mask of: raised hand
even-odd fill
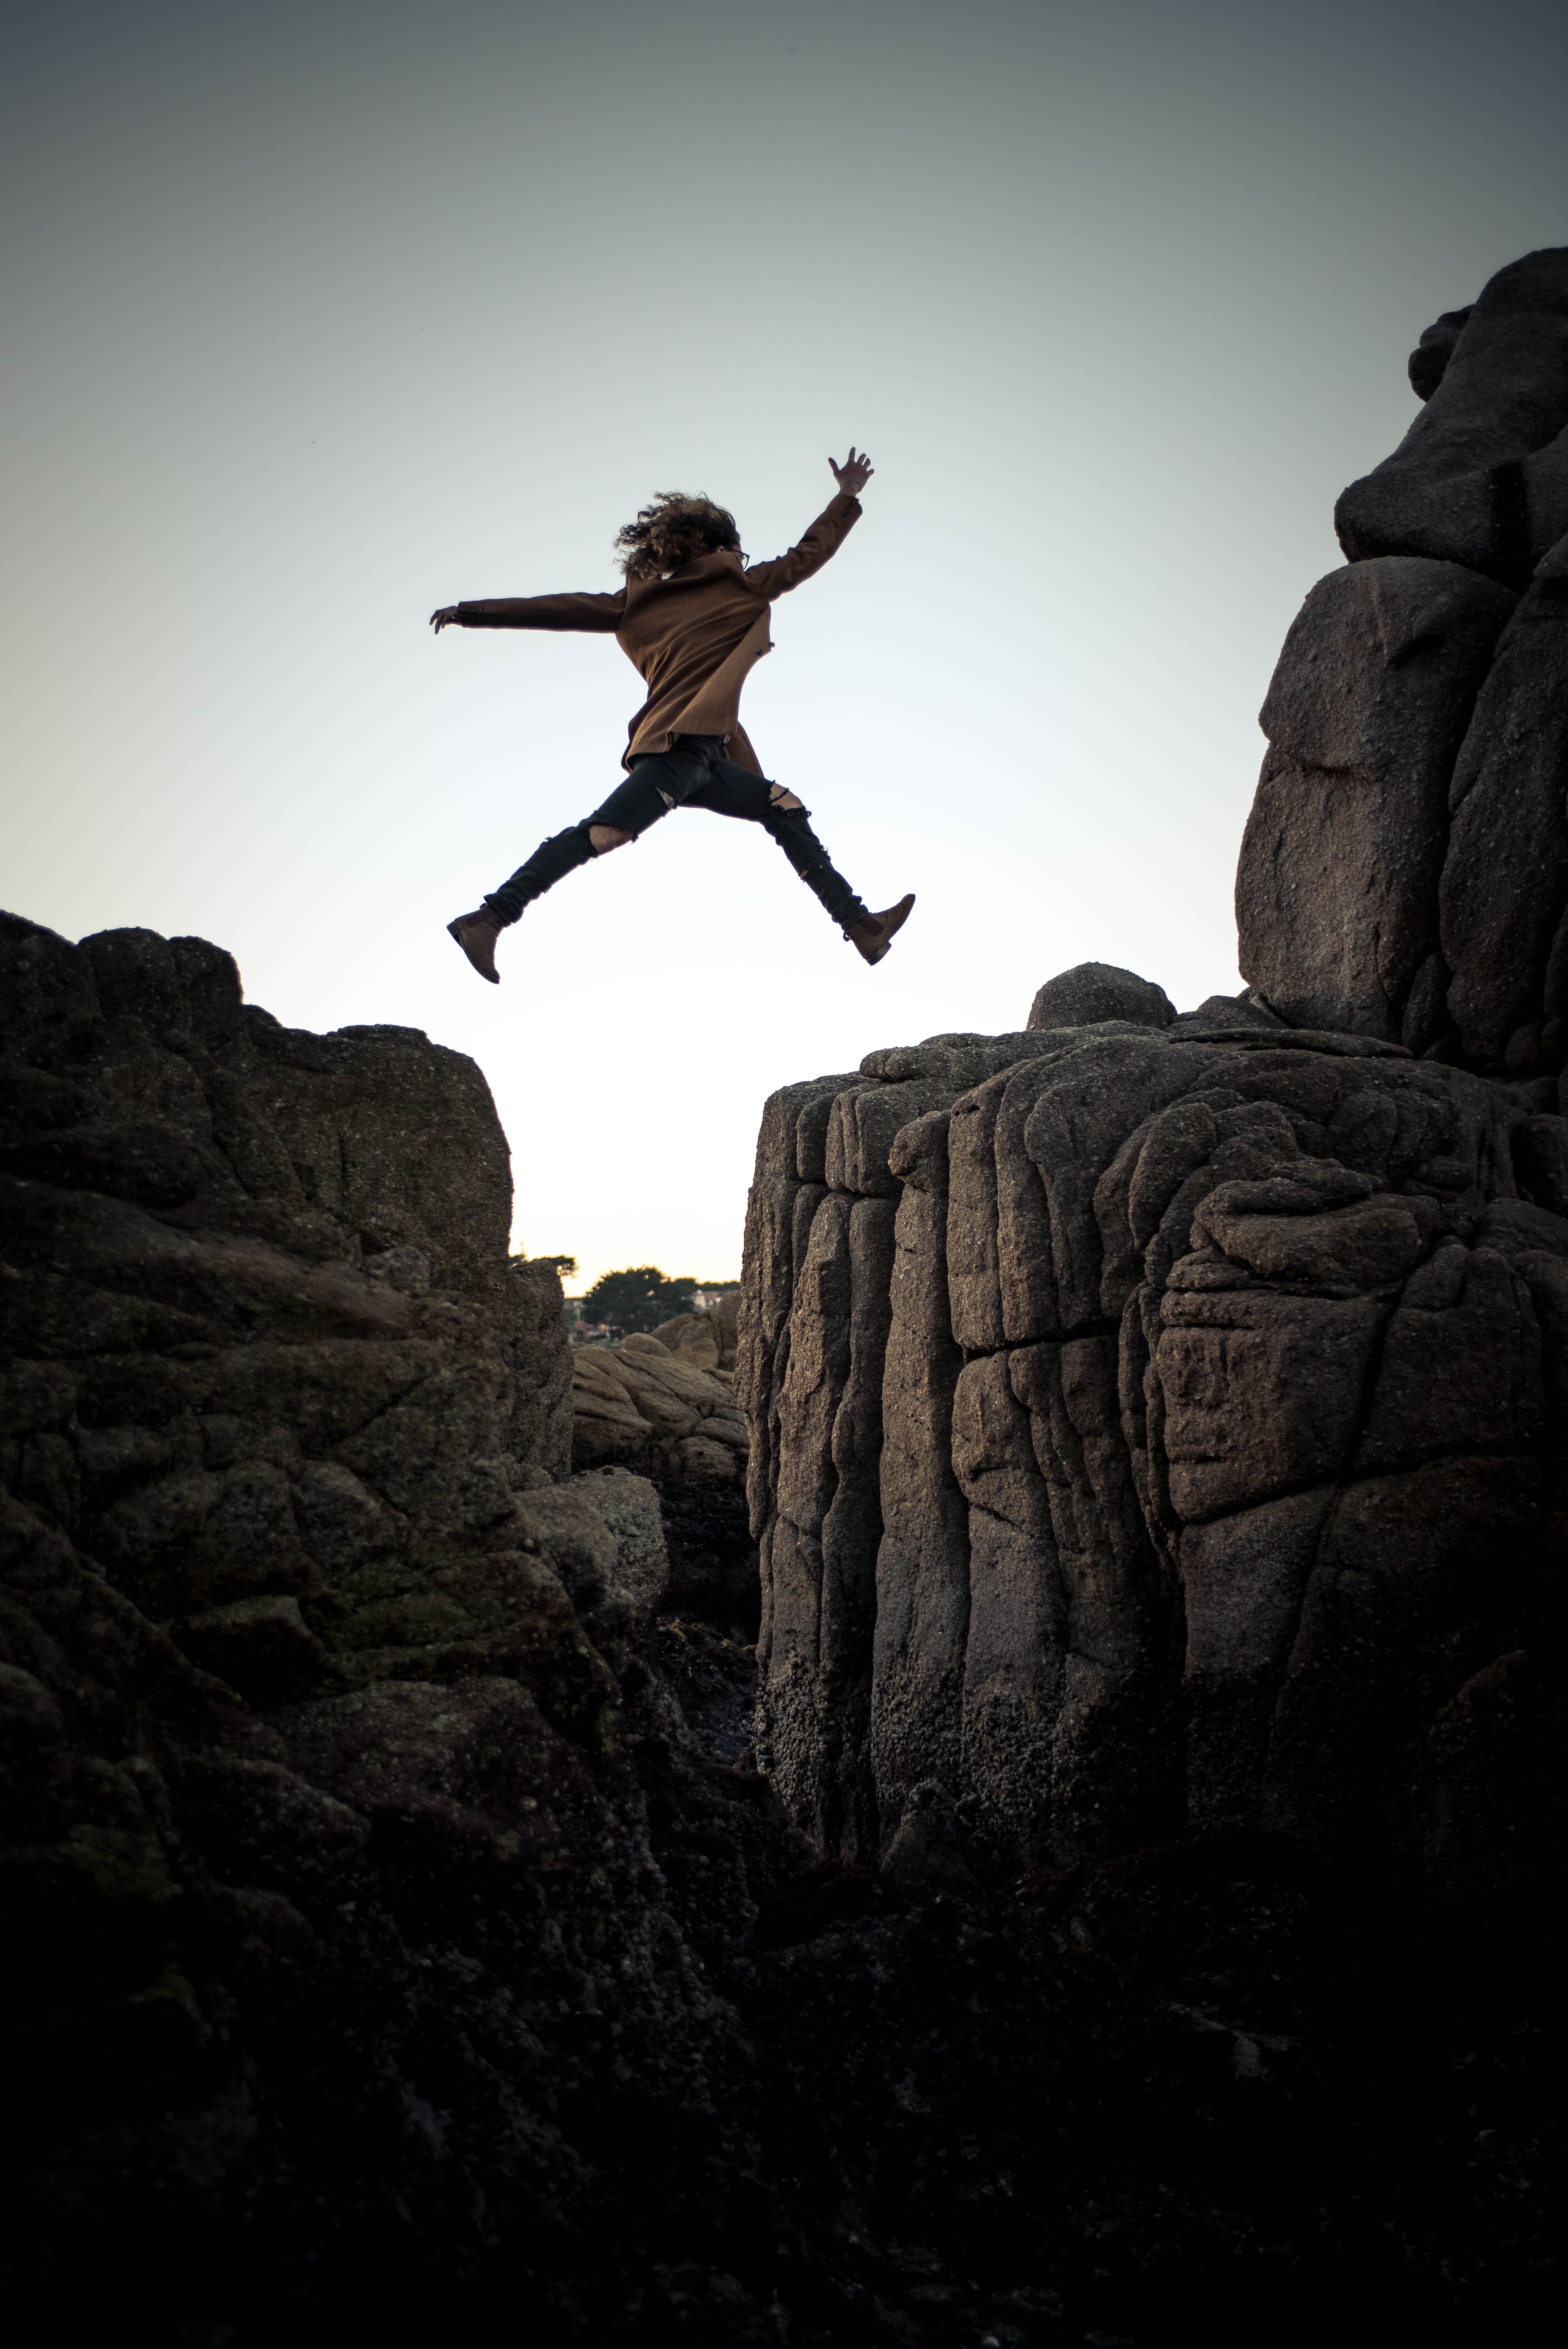
[[[430,616],[430,624],[438,635],[446,626],[459,624],[459,607],[454,605],[438,609]]]
[[[858,454],[852,443],[842,467],[830,457],[829,463],[841,493],[858,498],[874,471],[865,454]]]

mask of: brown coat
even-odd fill
[[[470,601],[457,605],[458,621],[467,626],[613,633],[648,686],[647,698],[631,721],[624,764],[635,754],[667,750],[677,734],[721,735],[736,762],[760,773],[761,768],[738,720],[738,701],[745,679],[754,662],[771,649],[769,607],[772,601],[810,577],[830,558],[861,514],[859,500],[837,494],[795,547],[778,560],[745,565],[738,553],[722,550],[690,562],[666,579],[631,580],[616,594],[583,593]]]

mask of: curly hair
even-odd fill
[[[659,493],[618,532],[614,543],[624,576],[633,580],[665,577],[694,558],[723,549],[741,550],[735,517],[704,495],[670,492]]]

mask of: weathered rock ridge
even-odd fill
[[[1291,630],[1261,715],[1269,745],[1241,854],[1235,890],[1242,972],[1265,1002],[1291,1024],[1340,1029],[1407,1045],[1415,1054],[1538,1085],[1537,1106],[1554,1108],[1568,1044],[1568,248],[1536,253],[1498,274],[1471,308],[1439,320],[1411,357],[1411,380],[1427,402],[1398,452],[1341,497],[1336,520],[1349,565],[1317,583]]]
[[[24,920],[0,916],[0,1319],[5,1347],[0,1477],[0,1878],[5,1888],[8,2251],[64,2320],[72,2295],[158,2289],[173,2336],[207,2339],[201,2312],[242,2312],[265,2340],[342,2285],[397,2302],[401,2279],[455,2289],[504,2242],[529,2306],[590,2333],[624,2309],[636,2230],[616,2217],[621,2137],[707,2130],[692,2165],[655,2193],[665,2223],[690,2195],[724,2209],[728,2124],[714,2118],[715,2083],[735,2061],[735,2020],[707,1985],[702,1951],[743,1930],[789,1847],[755,1775],[738,1777],[732,1722],[704,1741],[644,1652],[650,1642],[690,1677],[680,1638],[652,1630],[670,1571],[655,1489],[614,1465],[571,1475],[570,1352],[555,1273],[508,1263],[509,1154],[484,1081],[470,1061],[397,1028],[302,1035],[243,1003],[232,958],[203,942],[121,930],[73,945]],[[750,1675],[750,1655],[705,1634],[707,1709]],[[581,2230],[609,2226],[626,2256],[589,2258]]]
[[[633,1334],[616,1346],[583,1346],[573,1350],[572,1368],[573,1459],[580,1468],[611,1462],[657,1476],[686,1476],[730,1484],[743,1479],[749,1438],[734,1391],[733,1319],[727,1331],[731,1343],[728,1364],[721,1368],[721,1348],[701,1317],[687,1317],[692,1334],[679,1323],[667,1326],[684,1343],[673,1346],[661,1332]]]
[[[1486,1819],[1463,1816],[1427,1743],[1478,1671],[1509,1672],[1561,1530],[1563,1440],[1568,1418],[1568,1125],[1522,1093],[1366,1038],[1289,1030],[1243,999],[1151,1029],[1117,1020],[994,1040],[946,1037],[773,1097],[762,1132],[748,1227],[743,1391],[754,1421],[752,1508],[763,1555],[765,1764],[821,1847],[902,1866],[901,1846],[933,1801],[961,1806],[975,1845],[1010,1866],[1063,1864],[1203,1825],[1388,1834],[1449,1873],[1485,1868]]]
[[[1532,254],[1423,337],[1410,373],[1427,406],[1400,450],[1339,502],[1348,565],[1315,587],[1289,636],[1261,719],[1269,740],[1236,889],[1245,993],[1181,1017],[1150,981],[1088,965],[1042,988],[1021,1033],[939,1036],[776,1094],[764,1113],[749,1211],[738,1389],[753,1424],[749,1490],[765,1575],[760,1752],[796,1818],[821,1847],[934,1888],[1002,1867],[1062,1865],[1188,1830],[1252,1827],[1371,1841],[1453,1889],[1516,1865],[1530,1771],[1514,1732],[1540,1699],[1542,1606],[1563,1547],[1568,1376],[1568,251]]]

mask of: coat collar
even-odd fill
[[[739,553],[733,549],[721,549],[693,559],[667,577],[627,582],[627,602],[664,591],[700,585],[723,575],[744,576],[744,565]]]

